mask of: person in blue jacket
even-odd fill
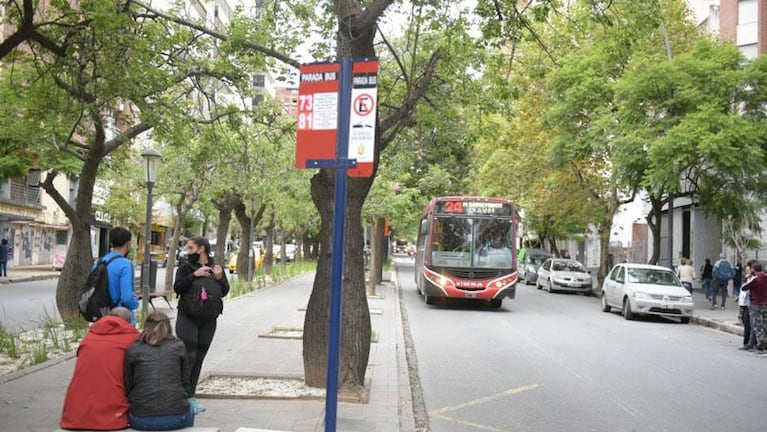
[[[132,235],[128,229],[121,227],[114,227],[109,232],[109,238],[111,247],[111,251],[98,260],[108,262],[107,271],[110,296],[117,307],[123,307],[131,310],[131,323],[136,324],[135,311],[139,306],[139,302],[134,293],[134,268],[128,256],[132,246]],[[117,258],[109,262],[112,258],[117,257]]]

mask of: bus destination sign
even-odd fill
[[[512,212],[511,205],[506,203],[492,202],[468,201],[438,201],[436,207],[436,213],[449,214],[481,215],[504,216],[512,216]]]

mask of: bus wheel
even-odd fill
[[[497,309],[501,307],[502,303],[502,299],[491,299],[490,302],[490,307],[494,309]]]
[[[428,305],[432,305],[436,304],[436,300],[434,296],[430,296],[424,291],[423,295],[425,303]]]

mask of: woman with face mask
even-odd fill
[[[217,318],[223,311],[223,297],[229,293],[229,285],[222,267],[214,262],[210,252],[210,244],[205,237],[192,237],[186,245],[187,259],[180,264],[175,277],[174,290],[179,297],[176,325],[176,334],[184,343],[190,365],[190,375],[186,391],[195,412],[201,412],[206,409],[195,398],[196,388],[204,359],[210,346],[216,330]]]

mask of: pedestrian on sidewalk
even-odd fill
[[[176,324],[176,334],[184,343],[190,365],[190,374],[187,386],[187,392],[190,397],[190,401],[196,412],[202,412],[206,408],[194,398],[203,362],[212,342],[217,327],[217,317],[223,312],[223,297],[229,293],[229,284],[221,266],[214,263],[209,242],[205,237],[192,237],[186,245],[187,257],[178,267],[173,290],[180,296]]]
[[[112,250],[99,260],[107,263],[108,285],[110,296],[114,305],[125,307],[131,311],[131,323],[135,325],[136,321],[134,311],[139,308],[139,303],[134,291],[134,282],[135,274],[132,262],[128,258],[132,245],[132,236],[129,230],[123,227],[114,227],[109,232],[109,239]]]
[[[714,288],[712,294],[712,305],[711,310],[715,310],[717,306],[717,297],[721,295],[721,310],[725,310],[726,299],[728,294],[727,290],[729,282],[733,277],[734,273],[732,265],[726,258],[725,253],[721,253],[720,258],[713,266]]]
[[[692,265],[692,260],[683,257],[681,260],[681,265],[677,269],[677,274],[682,284],[690,293],[692,296],[693,290],[693,281],[698,278]]]
[[[193,427],[195,413],[186,393],[189,365],[184,344],[173,336],[169,317],[161,312],[152,312],[145,320],[143,330],[138,340],[129,347],[125,358],[124,369],[125,388],[130,402],[129,419],[131,428],[138,430],[162,431]]]
[[[66,392],[59,426],[64,429],[117,430],[129,427],[128,415],[129,405],[123,378],[125,352],[136,340],[139,334],[131,322],[131,311],[122,307],[117,307],[94,323],[78,347],[74,372]]]
[[[756,352],[759,354],[767,354],[767,275],[763,271],[762,263],[756,262],[751,266],[756,275],[740,288],[743,291],[748,291],[750,300],[749,313],[752,321],[751,322],[756,338]]]
[[[3,238],[0,242],[0,277],[7,277],[7,264],[9,260],[10,256],[10,252],[7,239]]]
[[[713,273],[713,266],[712,266],[709,258],[705,258],[705,263],[700,270],[702,283],[705,296],[707,300],[711,301],[712,289]]]
[[[748,290],[740,290],[738,300],[740,311],[739,317],[744,325],[743,345],[738,349],[746,351],[755,349],[756,339],[752,324],[752,320],[749,313],[750,295]],[[749,260],[747,263],[745,273],[746,279],[745,283],[749,283],[755,276],[755,274],[752,267],[756,260]]]
[[[739,259],[734,267],[733,286],[733,297],[738,299],[740,292],[740,287],[743,282],[743,268]]]

